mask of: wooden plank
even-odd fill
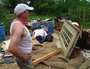
[[[49,66],[49,69],[51,69],[51,66]]]
[[[55,51],[44,56],[40,58],[33,61],[33,65],[35,65],[51,57],[55,55],[60,52],[61,52],[61,49],[60,49],[56,51]]]
[[[85,24],[85,8],[84,10],[84,14],[83,25]]]

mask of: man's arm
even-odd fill
[[[13,27],[12,32],[12,36],[11,40],[8,51],[14,55],[15,56],[21,58],[25,60],[28,60],[30,56],[28,55],[30,54],[23,54],[18,50],[17,46],[19,42],[24,31],[24,26],[23,25],[18,23],[19,24],[15,24]]]

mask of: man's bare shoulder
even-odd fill
[[[16,28],[24,28],[24,25],[20,23],[16,23],[16,25],[15,23],[13,27]]]
[[[24,27],[24,25],[20,23],[15,23],[17,24],[14,24],[12,31],[12,33],[19,33],[17,34],[23,33]]]

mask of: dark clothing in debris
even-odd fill
[[[82,31],[82,39],[79,39],[76,44],[76,46],[80,47],[82,49],[90,49],[90,40],[89,33],[86,31]]]
[[[27,25],[24,25],[29,29],[31,29],[31,26]]]
[[[61,21],[61,16],[57,16],[59,17],[54,18],[55,22],[59,22],[58,21],[59,18]]]
[[[90,37],[88,32],[86,31],[84,31],[82,30],[82,38],[77,41],[76,46],[80,47],[82,49],[89,49],[90,51]],[[77,28],[81,30],[81,28],[78,26],[76,26]]]
[[[48,34],[45,39],[44,41],[52,42],[53,40],[53,36],[50,34]]]

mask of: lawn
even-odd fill
[[[30,14],[31,14],[28,22],[31,22],[32,18],[41,18],[43,20],[48,18],[52,18],[50,19],[54,20],[55,16],[49,15],[51,16],[45,15],[36,15],[31,12]],[[15,14],[11,13],[13,14],[8,14],[7,16],[8,18],[12,18],[15,17]]]
[[[85,22],[85,24],[81,27],[84,29],[90,29],[90,22]]]

